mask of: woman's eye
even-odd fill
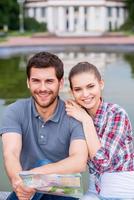
[[[93,88],[95,86],[93,85],[88,85],[88,88]]]
[[[73,90],[76,91],[76,92],[82,90],[80,88],[77,88]]]

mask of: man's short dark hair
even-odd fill
[[[62,79],[64,74],[63,63],[60,59],[59,57],[54,54],[47,52],[40,52],[36,54],[28,61],[28,62],[26,70],[27,76],[29,80],[30,76],[31,68],[47,68],[51,67],[55,69],[56,76],[58,80],[61,80]]]

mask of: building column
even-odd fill
[[[80,32],[85,32],[85,8],[81,6],[80,8],[79,6],[79,16],[77,17],[79,17],[77,31]]]
[[[116,8],[114,6],[112,9],[112,30],[116,29],[117,28],[116,25],[118,18],[117,20],[116,12]]]
[[[65,32],[66,30],[66,12],[65,14],[66,11],[64,7],[58,7],[58,21],[57,19],[58,26],[58,30],[56,31],[61,32]]]
[[[123,8],[119,8],[119,15],[118,24],[118,28],[124,23],[125,19],[125,9]]]
[[[107,20],[106,22],[107,16],[107,12],[106,7],[100,7],[100,10],[99,23],[100,21],[98,29],[102,32],[105,32],[107,29]]]
[[[41,22],[41,8],[37,8],[36,11],[36,17],[37,21]]]
[[[90,29],[90,7],[88,7],[87,10],[87,31],[91,30]]]
[[[33,18],[34,16],[34,8],[28,8],[28,17],[29,17]]]
[[[74,7],[70,6],[72,7],[69,7],[68,19],[69,27],[69,32],[73,32],[74,30]]]
[[[95,31],[96,27],[95,28],[96,21],[95,12],[95,8],[93,7],[89,7],[87,13],[88,18],[87,19],[87,30],[90,31]]]
[[[50,33],[54,33],[55,29],[55,27],[54,24],[55,26],[54,21],[55,19],[53,17],[53,7],[48,7],[46,11],[47,23],[47,28]]]

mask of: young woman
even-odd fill
[[[86,200],[95,199],[113,199],[111,200],[120,199],[134,199],[134,139],[130,122],[127,114],[123,108],[116,104],[108,103],[103,100],[101,94],[104,87],[104,83],[98,70],[95,66],[87,62],[81,62],[72,68],[69,74],[70,87],[75,100],[68,100],[66,103],[66,110],[68,115],[74,117],[82,123],[87,143],[89,154],[89,189],[86,195],[82,199]]]

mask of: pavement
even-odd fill
[[[27,46],[46,45],[54,45],[52,46],[59,45],[84,45],[82,44],[91,45],[134,45],[134,36],[120,36],[117,35],[113,36],[109,36],[91,37],[58,37],[54,36],[36,37],[9,37],[6,41],[0,42],[0,47],[9,47]]]
[[[10,193],[11,192],[1,192],[0,190],[0,200],[6,200]]]

